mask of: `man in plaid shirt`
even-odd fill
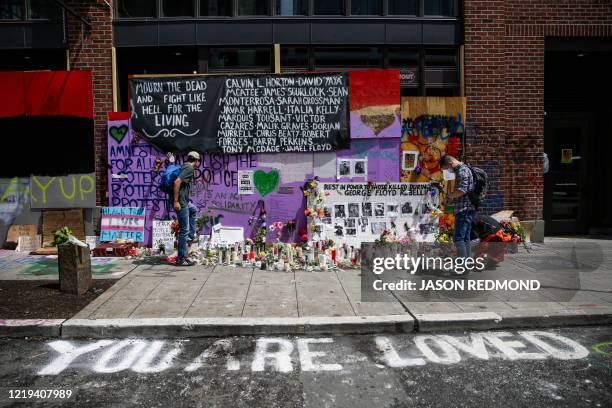
[[[472,173],[468,166],[454,157],[449,155],[444,155],[440,161],[440,167],[444,170],[452,169],[455,174],[455,190],[447,196],[450,201],[454,201],[455,227],[453,239],[456,247],[458,257],[469,257],[471,252],[470,241],[471,226],[476,212],[475,208],[468,197],[468,193],[474,189],[474,182]]]

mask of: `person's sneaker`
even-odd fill
[[[182,258],[184,259],[177,260],[175,265],[178,266],[193,266],[197,263],[186,258]]]
[[[190,245],[195,243],[199,243],[199,236],[196,236],[192,238],[190,237],[188,237],[188,242]]]

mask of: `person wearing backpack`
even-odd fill
[[[172,184],[173,188],[172,193],[173,203],[173,207],[177,215],[178,222],[180,227],[178,241],[178,254],[176,262],[176,266],[193,266],[195,263],[188,258],[188,242],[191,243],[197,242],[196,231],[196,223],[197,209],[190,201],[191,186],[194,175],[194,169],[200,166],[200,156],[198,152],[193,151],[188,153],[186,162],[181,168]]]
[[[464,258],[470,257],[471,252],[470,239],[472,222],[476,214],[476,206],[469,197],[474,192],[475,186],[473,173],[470,167],[464,163],[449,155],[445,155],[440,160],[440,167],[444,170],[452,170],[455,174],[455,190],[447,195],[447,198],[454,203],[455,224],[453,240],[456,248],[457,256]]]

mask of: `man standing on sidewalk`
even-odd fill
[[[474,206],[467,195],[474,189],[474,182],[471,170],[466,164],[449,155],[445,155],[440,160],[440,167],[444,170],[452,169],[455,174],[455,190],[446,196],[449,200],[454,202],[455,226],[453,240],[454,241],[458,257],[464,258],[469,257],[471,253],[470,240],[471,227],[476,211]]]
[[[200,166],[200,156],[198,152],[193,151],[188,153],[187,159],[174,183],[173,194],[173,207],[176,212],[180,228],[178,240],[178,254],[176,262],[176,266],[192,266],[196,263],[188,259],[188,243],[197,242],[196,237],[196,223],[197,209],[190,201],[191,186],[194,174],[194,169]]]

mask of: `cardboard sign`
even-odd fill
[[[166,252],[167,251],[172,251],[174,247],[175,237],[171,230],[172,220],[154,220],[152,226],[152,247],[156,249],[163,245]]]
[[[29,253],[38,249],[42,246],[42,236],[40,235],[31,236],[27,235],[28,236],[20,236],[18,239],[18,244],[15,250],[17,252],[22,252]]]
[[[26,224],[24,225],[11,225],[8,231],[6,241],[9,242],[13,242],[17,243],[20,236],[36,236],[38,232],[38,226],[30,224]]]
[[[85,236],[83,213],[83,209],[73,209],[71,210],[43,210],[43,245],[53,242],[53,232],[65,226],[71,230],[73,235],[79,239],[84,240]]]
[[[35,209],[52,208],[92,208],[96,206],[95,172],[88,174],[73,174],[61,177],[30,176],[30,192],[31,208]]]
[[[241,227],[229,227],[218,224],[212,227],[211,244],[216,245],[231,245],[235,243],[241,243],[244,239],[244,229]]]
[[[145,208],[129,207],[103,207],[101,213],[101,230],[100,241],[114,241],[118,239],[132,240],[135,242],[144,242]]]
[[[238,193],[242,195],[249,195],[254,194],[254,188],[253,177],[254,171],[248,171],[238,170]]]

